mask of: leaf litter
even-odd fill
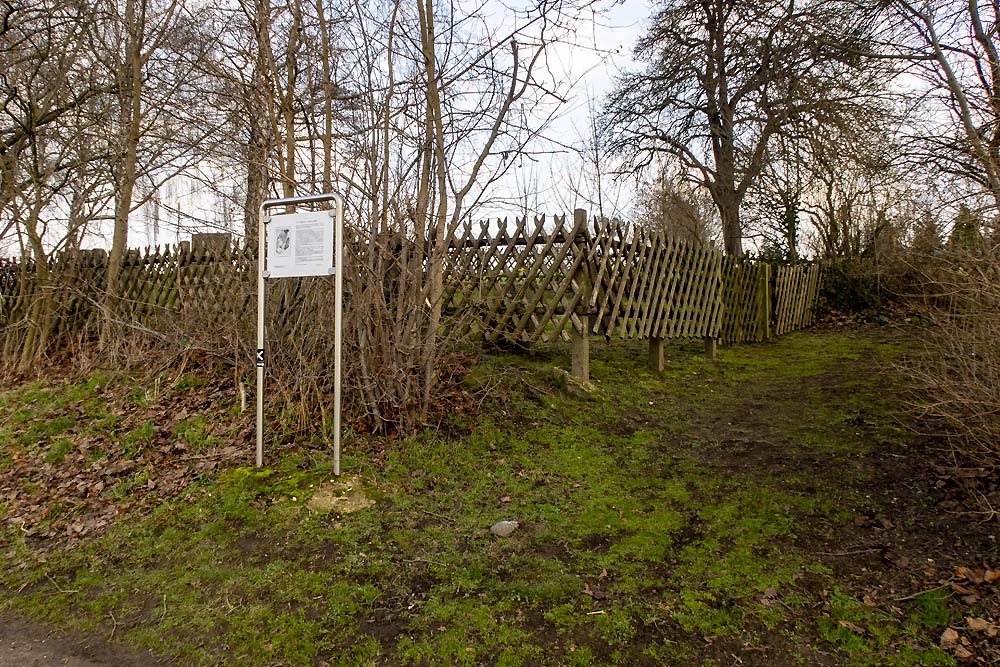
[[[133,387],[129,382],[111,382],[98,391],[99,408],[88,410],[88,401],[82,398],[63,412],[76,414],[73,426],[57,436],[36,434],[32,427],[52,419],[52,414],[36,404],[18,402],[15,394],[13,405],[21,410],[33,410],[33,418],[11,429],[11,443],[7,445],[7,465],[0,467],[0,507],[4,523],[21,531],[28,538],[27,543],[39,552],[102,534],[127,515],[144,512],[179,494],[208,473],[248,460],[252,449],[252,423],[250,414],[234,415],[225,406],[233,401],[231,383],[217,378],[180,392],[160,392],[156,401],[143,401],[144,407],[129,394]],[[192,414],[204,417],[204,426],[193,444],[185,437],[184,426]],[[58,462],[46,458],[56,437],[69,442],[68,450]],[[0,419],[10,422],[10,414],[3,414]]]

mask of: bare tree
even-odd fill
[[[718,219],[714,204],[699,184],[662,165],[652,180],[643,184],[637,194],[637,209],[634,217],[636,224],[663,232],[669,237],[688,242],[700,246],[707,246],[718,238]]]
[[[110,4],[106,9],[108,48],[113,57],[108,64],[117,86],[118,118],[116,137],[118,144],[112,168],[116,192],[113,234],[107,271],[105,305],[109,322],[115,311],[119,290],[119,277],[128,239],[129,220],[133,207],[134,190],[142,168],[139,163],[140,142],[143,137],[147,86],[146,68],[154,53],[160,49],[173,28],[176,16],[181,6],[179,0],[173,0],[164,6],[158,6],[154,0],[126,0],[123,8],[114,0],[110,0]],[[101,335],[106,344],[110,331],[106,326]],[[123,9],[119,19],[118,9]]]
[[[340,85],[356,92],[348,118],[354,131],[337,143],[342,156],[340,178],[348,186],[352,218],[358,221],[360,274],[368,279],[362,311],[351,317],[358,340],[365,343],[361,369],[376,419],[391,419],[391,411],[376,406],[407,406],[403,417],[412,424],[424,421],[432,404],[441,361],[450,348],[451,339],[442,308],[449,249],[455,231],[467,223],[495,183],[518,165],[518,157],[539,137],[564,99],[542,66],[546,50],[562,35],[575,7],[570,3],[542,1],[513,16],[505,29],[485,29],[480,10],[423,1],[416,8],[398,2],[379,8],[354,2],[343,71],[355,74]]]
[[[1000,213],[1000,58],[997,45],[996,27],[1000,21],[1000,6],[995,2],[936,0],[918,3],[898,0],[889,6],[896,19],[887,35],[884,55],[906,59],[913,64],[911,72],[921,77],[928,87],[922,101],[926,112],[917,132],[922,144],[919,151],[924,163],[977,183],[993,200],[993,218]],[[942,109],[947,113],[948,122],[940,123]]]
[[[430,305],[422,344],[423,378],[422,410],[426,416],[435,384],[436,358],[441,320],[445,258],[451,238],[487,184],[509,169],[499,154],[521,152],[537,134],[538,128],[525,125],[515,110],[523,104],[538,104],[552,94],[536,82],[538,64],[550,43],[550,23],[557,21],[568,5],[558,0],[542,0],[525,14],[525,20],[501,40],[489,35],[479,43],[465,42],[465,59],[452,57],[463,18],[450,12],[444,13],[444,40],[438,36],[438,20],[432,0],[417,3],[422,72],[420,79],[425,114],[422,126],[425,136],[417,187],[414,215],[418,244],[427,230],[427,279],[420,296]],[[462,102],[469,79],[478,76],[487,85],[479,91],[484,101],[475,109]],[[464,157],[465,167],[455,170],[455,163]]]
[[[652,27],[636,48],[636,56],[648,63],[644,71],[623,75],[609,101],[605,120],[614,132],[613,147],[629,160],[629,169],[640,172],[661,152],[674,157],[706,187],[719,210],[727,253],[741,255],[744,232],[740,208],[748,191],[760,177],[772,139],[793,123],[836,124],[843,115],[853,114],[869,95],[882,89],[883,73],[841,48],[842,43],[864,41],[865,23],[852,21],[845,4],[831,0],[792,2],[732,0],[667,0],[653,18]]]
[[[54,256],[68,246],[75,246],[91,216],[94,201],[101,203],[99,182],[92,178],[98,160],[107,158],[100,136],[92,129],[103,117],[102,97],[110,92],[95,70],[88,47],[93,37],[94,13],[89,5],[53,0],[29,9],[20,7],[5,14],[0,55],[0,84],[4,101],[0,141],[0,236],[15,235],[22,257],[32,257],[33,263],[21,263],[19,310],[9,313],[3,355],[22,369],[33,365],[46,351],[56,305],[52,287],[51,266]]]
[[[610,150],[608,137],[601,121],[600,110],[592,93],[586,91],[587,109],[586,120],[573,120],[577,136],[573,143],[556,145],[566,153],[564,160],[555,160],[556,166],[551,168],[556,184],[549,198],[554,198],[559,210],[568,211],[580,208],[590,211],[598,220],[627,219],[635,213],[634,190],[633,178],[620,173],[620,159]]]
[[[133,211],[151,199],[159,185],[180,173],[188,171],[202,159],[202,153],[195,149],[217,132],[226,118],[204,99],[207,88],[205,60],[211,56],[222,36],[208,32],[207,7],[189,8],[183,0],[105,0],[99,7],[93,57],[98,60],[114,85],[116,114],[106,131],[113,140],[114,153],[108,164],[110,179],[114,186],[114,220],[104,295],[105,326],[102,330],[102,342],[107,343],[119,296],[119,281]]]
[[[817,249],[823,257],[855,257],[872,252],[877,240],[890,238],[905,221],[906,203],[909,199],[907,174],[892,139],[874,133],[870,136],[858,137],[854,141],[841,137],[842,141],[817,144],[811,147],[807,169],[809,180],[801,211],[811,223],[819,243]]]
[[[19,182],[60,189],[51,206],[65,206],[71,219],[93,223],[114,220],[106,288],[103,342],[114,342],[122,310],[117,308],[131,220],[137,208],[157,197],[163,211],[170,206],[156,189],[177,173],[224,174],[212,186],[236,209],[242,207],[248,237],[256,226],[256,209],[267,194],[337,188],[347,193],[352,275],[348,340],[359,352],[359,390],[376,423],[401,423],[408,429],[428,419],[452,336],[444,306],[447,272],[455,230],[467,225],[493,185],[510,173],[518,155],[531,151],[565,101],[565,85],[545,67],[548,50],[568,34],[576,9],[588,0],[541,0],[505,15],[500,26],[487,19],[488,8],[421,0],[419,4],[346,0],[247,0],[236,7],[171,0],[104,0],[90,5],[86,61],[103,87],[92,112],[100,142],[71,141],[70,127],[86,128],[77,118],[60,130],[59,160],[87,162],[87,171],[65,169],[66,178],[59,182],[50,161],[15,160]],[[310,372],[288,379],[293,391],[321,396],[325,368],[320,354]],[[278,290],[283,307],[297,308],[301,303],[295,287]],[[70,108],[84,108],[83,101],[59,97]],[[81,236],[75,233],[63,245],[79,246]],[[30,211],[22,193],[17,210]],[[100,210],[101,196],[111,198],[106,210]]]

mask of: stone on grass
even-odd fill
[[[339,480],[331,480],[326,484],[320,485],[307,503],[307,507],[313,511],[326,513],[335,512],[342,515],[352,513],[373,506],[376,502],[365,494],[362,482],[357,476],[343,478]]]
[[[554,383],[567,393],[578,398],[585,399],[594,399],[598,390],[594,384],[588,381],[583,381],[575,377],[567,371],[561,368],[553,367],[550,372]]]
[[[516,531],[519,526],[518,521],[507,520],[503,520],[497,522],[491,526],[490,531],[495,535],[499,537],[508,537]]]

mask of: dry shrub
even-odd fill
[[[916,414],[939,428],[951,445],[956,464],[982,466],[994,469],[1000,464],[1000,260],[995,253],[979,253],[940,251],[914,264],[914,291],[910,300],[923,308],[929,322],[926,333],[927,353],[908,361],[905,368],[918,389],[913,407]]]
[[[880,277],[873,262],[867,258],[838,258],[824,262],[824,272],[820,295],[820,307],[828,311],[844,313],[855,313],[871,311],[882,307],[885,297],[881,287]]]
[[[252,409],[255,383],[256,313],[256,252],[226,247],[191,253],[189,248],[135,259],[134,271],[125,274],[129,285],[139,284],[132,297],[124,295],[111,319],[103,308],[104,264],[87,267],[87,272],[63,272],[47,292],[36,291],[20,299],[21,309],[0,314],[0,329],[9,343],[3,366],[16,367],[31,304],[41,293],[55,305],[46,346],[38,351],[35,368],[54,363],[84,371],[110,367],[176,376],[199,368],[231,376],[235,394]],[[439,399],[454,406],[455,362],[458,341],[449,333],[460,330],[459,314],[448,315],[434,327],[427,287],[435,265],[426,255],[426,245],[393,228],[379,232],[351,229],[345,255],[343,342],[343,403],[345,424],[361,431],[410,432],[436,417]],[[299,428],[313,431],[331,424],[334,387],[334,277],[271,280],[267,285],[266,402],[274,409],[297,416]]]

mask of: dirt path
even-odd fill
[[[8,612],[0,612],[0,667],[142,667],[165,664],[149,653],[131,650],[118,646],[113,646],[102,640],[54,632],[39,624]]]

